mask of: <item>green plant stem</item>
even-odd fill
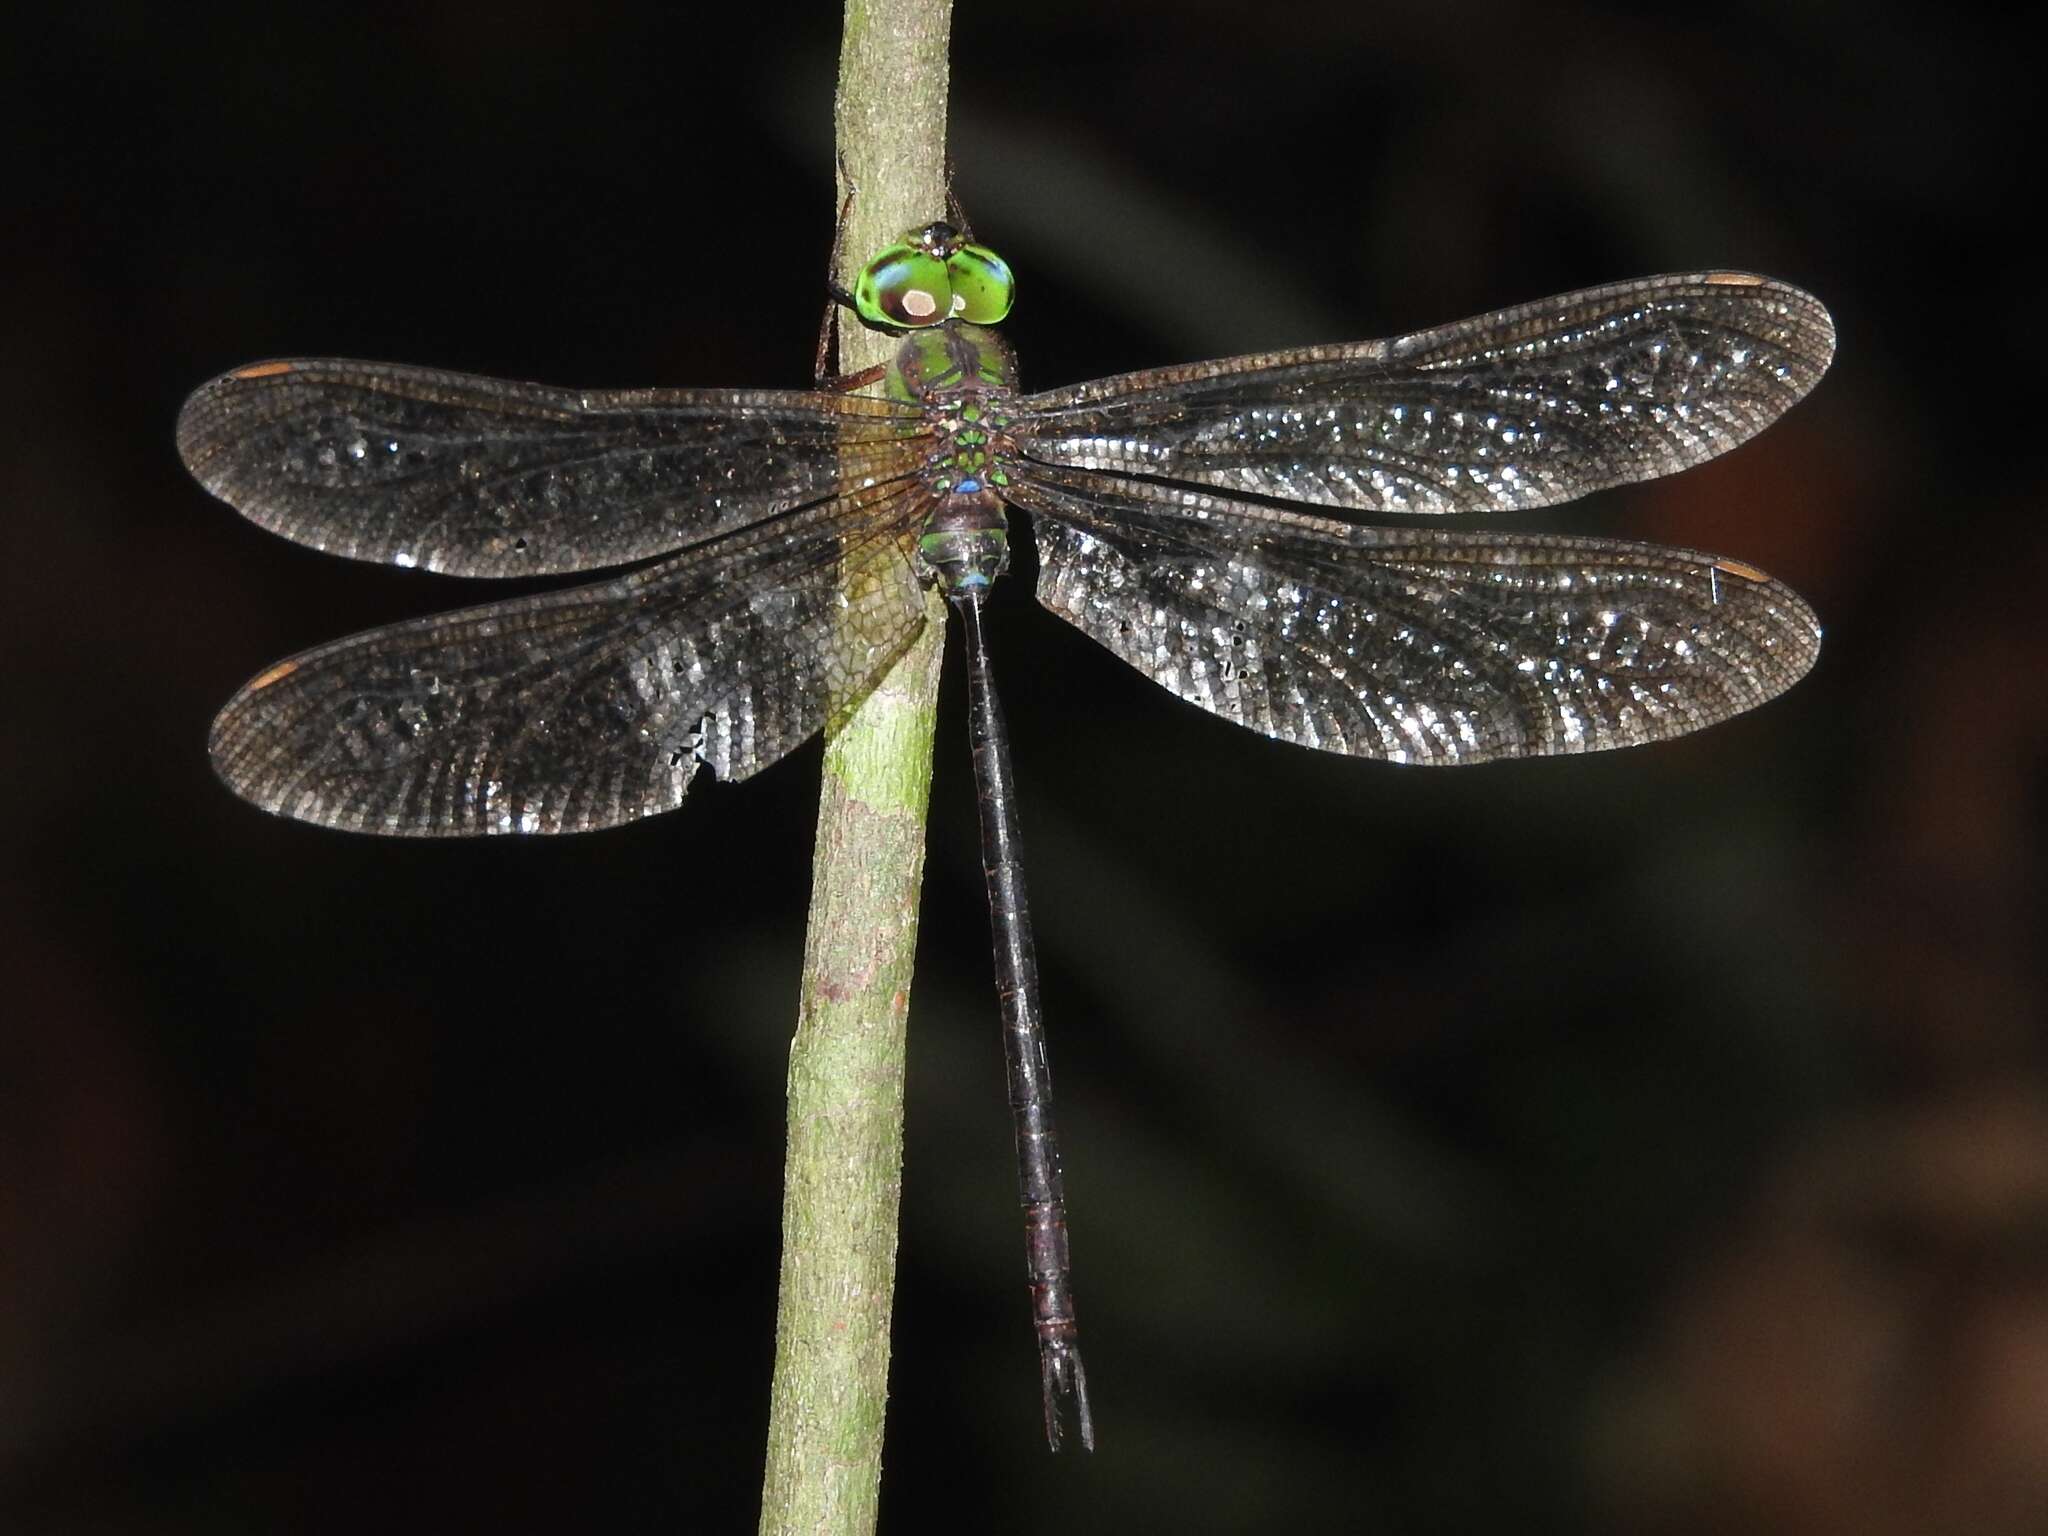
[[[877,1517],[901,1180],[905,1028],[916,936],[938,677],[945,630],[944,601],[933,594],[924,632],[849,719],[827,737],[802,996],[788,1074],[788,1132],[775,1367],[760,1530],[766,1533],[872,1533]],[[847,0],[836,117],[841,170],[856,186],[841,245],[842,284],[874,249],[945,210],[944,143],[950,0]],[[841,317],[839,367],[851,373],[887,359],[893,344]]]

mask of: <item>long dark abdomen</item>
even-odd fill
[[[982,834],[982,856],[990,909],[995,967],[1018,1163],[1020,1200],[1025,1215],[1027,1270],[1040,1355],[1044,1417],[1049,1445],[1058,1450],[1064,1416],[1071,1406],[1083,1448],[1095,1448],[1071,1282],[1067,1220],[1027,892],[1021,863],[1014,784],[1004,720],[996,694],[982,627],[982,586],[961,586],[948,593],[963,619],[969,668],[970,734]]]

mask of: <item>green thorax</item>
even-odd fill
[[[951,597],[987,588],[1008,565],[1007,520],[1000,496],[1009,481],[1006,463],[1014,371],[1008,349],[994,332],[979,326],[957,322],[907,336],[888,372],[891,396],[919,405],[934,447],[926,465],[926,484],[935,495],[917,546],[924,570]]]
[[[940,444],[930,463],[932,489],[945,493],[971,493],[985,487],[1002,488],[1009,480],[1003,466],[1015,379],[1013,358],[1000,336],[985,327],[957,323],[907,334],[888,370],[887,389],[891,397],[923,408],[925,428]]]

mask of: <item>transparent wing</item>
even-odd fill
[[[1746,274],[1708,273],[1647,278],[1566,295],[1390,340],[1316,347],[1136,373],[1032,396],[1023,401],[1013,434],[1026,457],[1060,465],[1169,478],[1359,512],[1448,513],[1544,506],[1608,486],[1670,474],[1726,451],[1762,430],[1810,390],[1833,356],[1833,325],[1821,303],[1794,287]]]
[[[1817,656],[1821,631],[1809,607],[1789,589],[1746,564],[1696,552],[1598,539],[1345,526],[1304,516],[1276,525],[1271,510],[1188,489],[1053,471],[1009,488],[1036,521],[1042,603],[1179,697],[1271,737],[1349,755],[1422,764],[1455,764],[1626,747],[1683,735],[1765,702],[1803,676]]]
[[[908,552],[908,525],[924,515],[924,491],[902,480],[802,509],[614,580],[401,623],[318,647],[269,668],[243,688],[216,717],[209,746],[217,772],[237,793],[268,811],[342,829],[399,835],[582,831],[616,824],[678,806],[700,766],[739,780],[774,762],[860,700],[924,624],[924,604]]]
[[[832,494],[850,476],[890,479],[915,458],[916,411],[897,403],[816,392],[724,390],[579,391],[392,364],[307,360],[250,365],[210,382],[188,398],[177,425],[180,455],[204,487],[267,529],[324,552],[471,577],[573,572],[623,564],[682,548],[762,517]]]

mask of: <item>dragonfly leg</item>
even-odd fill
[[[827,287],[828,299],[822,314],[814,359],[814,382],[818,389],[850,394],[879,382],[887,376],[887,365],[878,365],[849,374],[837,373],[834,341],[839,311],[856,309],[855,295],[839,281],[840,263],[843,257],[845,233],[858,188],[841,155],[838,161],[839,177],[847,188],[839,213],[828,265]]]
[[[888,375],[888,366],[879,364],[850,374],[842,374],[818,380],[819,387],[837,393],[852,393],[881,381]]]
[[[828,260],[828,284],[834,287],[836,294],[844,251],[845,235],[852,207],[858,192],[858,184],[848,168],[843,152],[836,156],[838,179],[845,189],[835,226],[834,237]],[[851,303],[850,294],[845,302]]]
[[[842,388],[832,362],[832,345],[838,311],[855,307],[854,294],[839,281],[846,231],[858,188],[842,153],[836,157],[838,179],[846,188],[835,224],[835,232],[828,259],[826,288],[828,296],[821,321],[814,361],[814,380],[819,388]],[[845,386],[845,393],[864,385]],[[875,370],[878,378],[883,370]]]
[[[955,165],[950,150],[946,155],[944,173],[947,203],[947,221],[959,234],[963,240],[972,240],[972,229],[957,194]]]

